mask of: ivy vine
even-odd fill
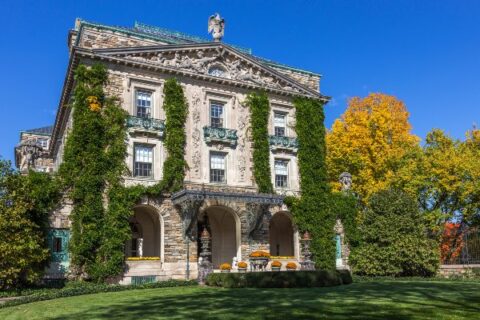
[[[325,161],[326,152],[324,118],[323,103],[318,100],[300,97],[293,100],[296,112],[296,120],[295,129],[299,143],[298,154],[301,194],[301,198],[287,197],[284,202],[290,207],[296,223],[302,231],[308,230],[312,235],[311,247],[317,268],[324,269],[335,269],[335,252],[334,229],[336,216],[329,204],[330,200],[330,190],[328,182]]]
[[[66,143],[63,162],[59,170],[59,177],[70,198],[73,202],[73,208],[70,217],[72,224],[71,230],[72,234],[70,246],[72,270],[77,277],[88,277],[100,282],[122,273],[124,262],[124,245],[131,235],[129,220],[133,213],[134,207],[142,195],[160,196],[165,192],[179,191],[183,186],[186,164],[184,157],[186,139],[185,124],[188,110],[181,86],[173,79],[167,80],[164,87],[166,118],[166,128],[165,145],[168,155],[163,168],[163,179],[153,187],[135,186],[125,188],[123,178],[128,171],[125,163],[127,134],[125,125],[127,114],[119,104],[117,98],[105,97],[104,88],[108,83],[108,72],[102,64],[96,64],[91,67],[79,65],[75,72],[75,86],[73,104],[73,126]]]
[[[250,123],[252,131],[253,147],[253,170],[254,178],[260,193],[273,193],[273,186],[271,180],[270,157],[269,143],[268,126],[268,122],[270,111],[270,106],[267,94],[264,91],[251,93],[247,96],[246,103],[249,107],[251,113],[251,117]]]

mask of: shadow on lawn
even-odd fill
[[[158,318],[179,319],[344,319],[385,319],[448,318],[454,311],[456,316],[475,317],[480,311],[478,301],[480,301],[480,283],[399,282],[393,281],[355,284],[332,288],[286,289],[218,289],[214,288],[198,289],[184,293],[136,299],[124,304],[113,304],[103,307],[92,306],[90,310],[68,315],[57,319],[139,319],[153,319]]]

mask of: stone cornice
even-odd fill
[[[318,92],[303,85],[291,78],[266,65],[235,49],[222,43],[210,43],[201,43],[174,45],[162,45],[135,47],[114,48],[102,49],[88,49],[76,47],[76,53],[81,56],[96,59],[96,58],[113,63],[142,68],[153,71],[162,71],[168,74],[176,74],[216,83],[223,84],[228,84],[233,86],[255,90],[259,90],[263,89],[269,92],[285,96],[306,96],[326,102],[331,98],[322,95]],[[299,92],[295,92],[291,90],[278,89],[263,85],[259,85],[249,82],[213,76],[190,71],[184,69],[167,66],[145,61],[129,59],[128,56],[142,57],[144,55],[155,53],[186,53],[201,50],[219,50],[223,50],[235,56],[239,59],[244,61],[249,65],[259,69],[273,77],[280,79]]]
[[[187,190],[185,189],[178,192],[172,194],[172,202],[176,205],[186,201],[202,201],[208,199],[231,201],[238,201],[248,203],[270,204],[273,205],[282,205],[283,203],[284,196],[280,195],[272,194],[250,193],[243,193],[223,192],[200,190]]]

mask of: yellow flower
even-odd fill
[[[277,268],[281,267],[282,263],[276,260],[271,263],[271,267],[273,267]]]
[[[247,268],[247,266],[248,266],[246,262],[241,261],[241,262],[238,263],[238,268]]]
[[[127,257],[127,261],[151,261],[160,260],[160,257]]]
[[[297,267],[296,263],[292,262],[288,262],[290,263],[287,263],[286,268],[289,269],[293,270],[297,269]]]

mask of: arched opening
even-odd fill
[[[140,206],[134,209],[134,214],[130,219],[131,238],[126,245],[126,257],[161,257],[161,227],[159,217],[154,208]]]
[[[224,207],[218,206],[214,206],[206,209],[200,222],[203,225],[199,228],[207,227],[211,235],[211,251],[213,268],[218,269],[222,263],[232,263],[233,258],[239,256],[239,224],[234,213]]]
[[[270,251],[271,255],[276,256],[294,256],[294,232],[292,222],[290,216],[283,212],[276,212],[273,216],[270,222],[270,228],[269,232],[270,236]]]

